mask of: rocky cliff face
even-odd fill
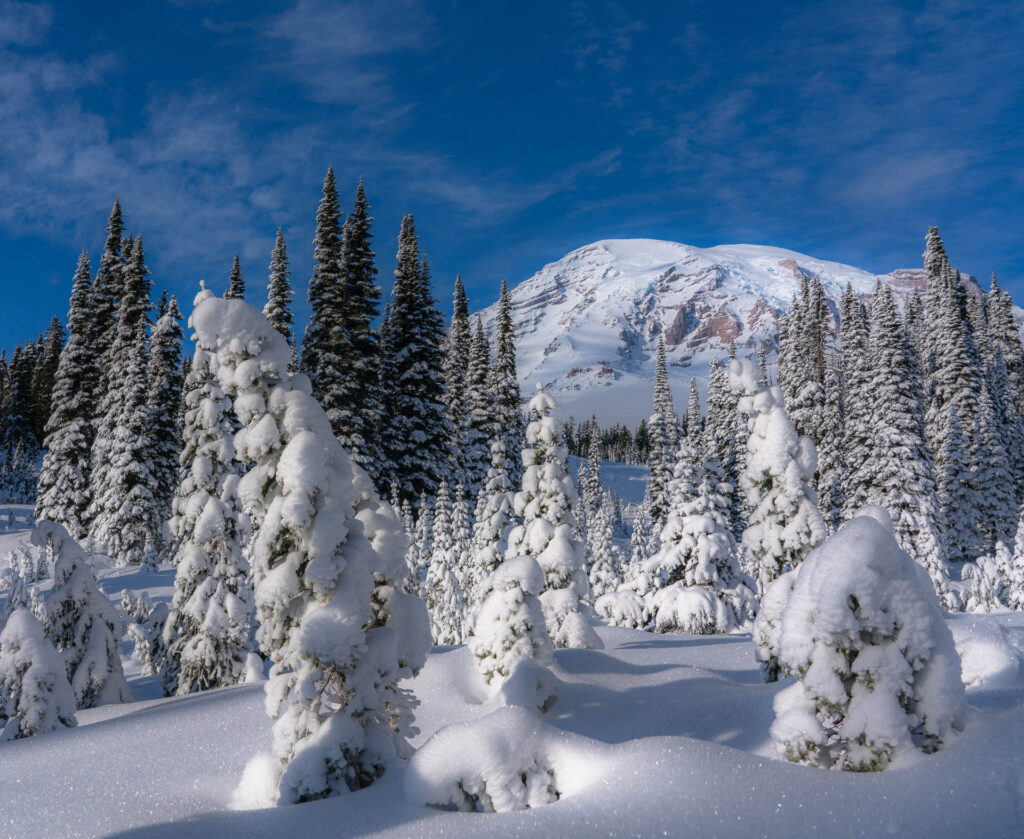
[[[733,340],[740,354],[754,356],[761,343],[776,344],[779,313],[786,312],[803,276],[817,275],[835,307],[848,281],[860,295],[869,296],[879,277],[904,298],[925,285],[924,270],[906,269],[878,276],[858,268],[821,260],[779,248],[745,245],[726,245],[703,249],[663,240],[604,240],[581,248],[546,266],[511,292],[513,315],[519,339],[518,369],[525,394],[532,391],[537,380],[553,391],[563,417],[585,418],[595,413],[602,424],[622,421],[634,425],[650,413],[657,337],[664,334],[678,407],[692,375],[704,386],[711,357],[725,357]],[[497,309],[492,306],[483,312],[485,324],[490,329]]]

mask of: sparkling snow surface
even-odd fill
[[[558,650],[555,673],[561,683],[557,703],[523,742],[540,743],[551,754],[561,798],[555,803],[527,811],[492,814],[459,813],[411,803],[407,784],[408,765],[395,765],[369,789],[329,800],[268,810],[231,810],[231,804],[248,758],[270,746],[261,685],[245,685],[182,698],[161,699],[156,678],[141,679],[127,644],[121,647],[132,689],[140,701],[78,712],[78,727],[0,746],[0,836],[266,837],[607,836],[805,836],[994,837],[1024,834],[1024,614],[953,616],[949,621],[964,662],[969,704],[966,731],[936,755],[919,757],[902,768],[875,774],[832,773],[775,760],[769,736],[774,695],[791,681],[762,684],[749,636],[690,637],[599,627],[605,650]],[[477,721],[496,711],[465,647],[436,648],[413,687],[420,701],[418,747],[445,725]],[[170,599],[172,571],[145,574],[120,569],[101,571],[101,586],[116,603],[123,587],[148,591],[156,602]],[[486,727],[469,727],[462,762],[486,759],[497,734]],[[17,537],[8,534],[2,547],[12,547]]]

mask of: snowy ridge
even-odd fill
[[[512,315],[518,338],[518,372],[524,393],[531,394],[538,380],[555,393],[559,416],[582,419],[595,414],[603,426],[622,421],[633,425],[650,413],[657,337],[664,333],[677,408],[682,403],[690,375],[705,383],[709,359],[726,355],[730,342],[735,340],[741,355],[754,356],[761,341],[776,342],[779,313],[786,312],[804,276],[818,275],[830,300],[836,305],[847,282],[861,295],[869,295],[879,278],[903,297],[926,285],[922,269],[905,269],[882,275],[771,246],[723,245],[704,249],[673,242],[648,239],[602,240],[580,248],[547,265],[511,291]],[[497,305],[482,311],[485,327],[493,328]]]

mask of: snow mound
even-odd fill
[[[979,620],[969,615],[951,617],[950,624],[957,650],[961,658],[962,678],[967,687],[998,687],[1020,684],[1024,679],[1024,649],[1014,643],[1006,629],[1000,624],[993,621]]]
[[[508,707],[499,709],[477,721],[448,726],[435,734],[411,759],[404,781],[406,797],[414,803],[471,812],[503,812],[541,807],[578,792],[603,775],[607,767],[603,748],[593,741],[555,729],[541,722],[536,715],[521,708]]]

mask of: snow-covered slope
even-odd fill
[[[581,419],[595,413],[603,426],[617,421],[634,425],[650,413],[657,337],[664,333],[669,352],[670,374],[677,399],[684,399],[690,375],[704,382],[711,357],[726,355],[730,342],[735,340],[741,354],[754,356],[761,341],[776,341],[778,312],[787,310],[803,276],[818,275],[830,300],[836,303],[848,282],[862,295],[870,294],[879,277],[856,267],[814,258],[781,248],[749,245],[725,245],[703,249],[668,241],[637,239],[600,241],[578,249],[546,267],[511,291],[513,317],[519,339],[518,366],[524,393],[530,393],[538,380],[554,390],[560,416]],[[902,296],[925,286],[924,270],[905,270],[880,276]],[[495,305],[482,312],[487,327],[494,326]]]

